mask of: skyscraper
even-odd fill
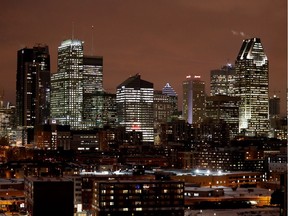
[[[169,103],[170,101],[173,105],[173,111],[176,112],[178,111],[178,96],[174,89],[172,87],[169,83],[165,83],[167,84],[163,87],[162,91],[162,95],[163,94],[168,96]]]
[[[88,129],[99,128],[103,127],[103,102],[104,98],[103,83],[103,57],[93,56],[84,56],[83,61],[83,119],[82,120],[83,128]]]
[[[218,95],[225,95],[232,96],[234,95],[235,77],[236,79],[235,69],[233,65],[229,64],[227,64],[220,69],[212,70],[210,74],[210,94],[211,96]]]
[[[239,117],[239,131],[244,133],[249,136],[267,135],[269,128],[269,100],[268,95],[269,73],[268,59],[265,53],[260,38],[252,38],[244,40],[238,55],[235,63],[236,77],[236,86],[235,84],[236,96],[240,96]]]
[[[116,126],[117,114],[116,98],[116,94],[105,92],[103,96],[103,110],[102,114],[103,126],[108,126],[112,128],[115,128]]]
[[[121,84],[117,86],[116,99],[118,119],[118,124],[125,127],[127,132],[135,131],[138,132],[142,132],[143,136],[143,142],[149,143],[154,142],[153,115],[153,96],[154,92],[153,83],[143,80],[142,80],[140,74],[135,75],[130,77]]]
[[[83,87],[84,93],[103,92],[103,57],[101,56],[84,56],[83,61]]]
[[[187,78],[186,79],[183,83],[183,117],[189,124],[193,124],[194,126],[198,127],[199,125],[203,120],[205,116],[205,105],[206,101],[205,86],[205,82],[201,80],[201,76],[195,76],[192,79],[190,75],[185,77]]]
[[[162,91],[156,90],[154,92],[154,100],[153,104],[154,110],[154,123],[164,123],[168,121],[174,113],[175,115],[176,110],[175,106],[176,104],[172,97],[162,93]]]
[[[33,127],[36,125],[42,124],[49,117],[50,113],[50,58],[48,46],[46,45],[37,44],[32,48],[23,48],[17,52],[17,67],[16,90],[16,125],[22,127]]]
[[[240,98],[238,97],[234,97],[226,95],[217,95],[213,96],[210,96],[206,98],[206,113],[207,117],[213,119],[215,123],[223,122],[228,125],[229,131],[229,138],[230,140],[234,138],[238,133],[239,129],[238,130],[239,124],[239,104]]]
[[[59,122],[59,124],[66,125],[70,125],[72,129],[81,129],[82,125],[83,91],[83,82],[82,84],[83,76],[83,41],[72,39],[74,40],[69,39],[62,42],[58,49],[58,69],[57,73],[53,74],[51,78],[52,91],[51,92],[51,117]]]
[[[273,97],[270,97],[269,100],[269,114],[270,118],[273,117],[279,117],[280,115],[280,99],[277,95],[273,95]]]

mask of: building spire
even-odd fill
[[[92,24],[91,29],[91,54],[93,57],[94,43],[94,27]]]

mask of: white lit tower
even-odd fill
[[[194,76],[193,78],[189,75],[190,76],[186,76],[186,79],[183,83],[183,117],[189,124],[193,124],[194,126],[199,127],[199,124],[204,120],[205,116],[206,97],[205,90],[205,82],[201,80],[201,76]]]
[[[210,95],[212,96],[219,95],[223,95],[234,96],[235,92],[234,93],[235,87],[235,77],[236,79],[235,67],[231,64],[227,64],[220,69],[211,70],[210,77]]]
[[[82,81],[83,77],[83,42],[79,40],[71,39],[62,42],[58,49],[58,69],[57,73],[53,74],[51,81],[52,90],[51,91],[51,117],[56,120],[57,120],[59,124],[66,125],[70,125],[72,129],[81,129],[82,125],[82,117],[83,95],[83,85]]]
[[[135,75],[130,77],[121,84],[117,86],[116,99],[117,112],[118,120],[118,124],[125,127],[127,132],[135,131],[138,132],[142,132],[143,138],[143,143],[154,143],[154,135],[153,104],[154,92],[153,83],[143,80],[142,80],[140,74]]]
[[[235,84],[236,96],[240,96],[239,117],[239,132],[244,133],[248,136],[267,136],[270,127],[269,122],[269,97],[268,93],[269,77],[269,70],[268,59],[265,53],[260,38],[252,38],[244,40],[241,48],[238,55],[235,63],[236,77],[236,86]]]

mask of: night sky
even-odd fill
[[[116,86],[132,75],[140,72],[141,78],[154,83],[154,88],[161,90],[168,81],[182,99],[182,83],[187,75],[201,75],[206,84],[207,94],[209,90],[209,79],[211,69],[218,69],[228,62],[234,64],[237,55],[244,39],[254,37],[260,37],[269,60],[270,70],[270,96],[274,93],[279,94],[282,102],[281,110],[283,114],[286,109],[287,70],[287,7],[286,0],[236,0],[113,0],[80,0],[59,1],[27,0],[23,1],[7,0],[2,0],[0,10],[0,62],[1,68],[0,91],[5,93],[5,99],[15,103],[17,50],[26,47],[32,47],[37,43],[47,44],[50,49],[52,72],[57,72],[57,48],[62,40],[69,39],[74,35],[75,39],[84,40],[84,54],[104,56],[104,89],[110,92],[115,92]]]

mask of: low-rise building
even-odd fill
[[[73,201],[74,195],[74,184],[72,180],[65,178],[55,178],[49,177],[45,178],[41,177],[26,177],[25,180],[25,194],[27,206],[28,213],[32,216],[64,216],[62,215],[69,216],[73,216],[74,212],[74,199]]]
[[[118,181],[112,180],[114,181],[102,181],[94,182],[93,190],[94,194],[93,204],[94,216],[123,215],[127,215],[127,213],[137,216],[138,215],[165,215],[184,216],[184,182],[179,181],[139,180],[122,180]]]

